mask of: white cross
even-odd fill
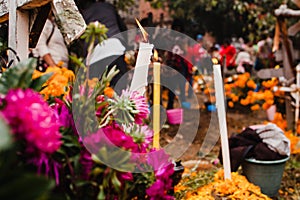
[[[299,63],[296,67],[296,73],[297,71],[296,80],[296,84],[293,84],[289,87],[274,87],[274,91],[278,91],[277,90],[286,92],[290,92],[292,97],[295,99],[295,104],[294,102],[295,110],[295,130],[297,130],[297,123],[299,119],[299,115],[300,97],[300,65]]]

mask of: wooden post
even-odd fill
[[[8,46],[13,49],[17,52],[20,59],[25,59],[27,58],[29,53],[28,49],[29,39],[29,15],[28,11],[24,10],[18,10],[17,7],[17,0],[9,0],[8,4],[9,6],[9,35]],[[13,60],[14,56],[11,51],[10,53],[9,51],[9,60]]]
[[[27,58],[29,54],[29,41],[30,43],[30,47],[34,48],[36,44],[45,22],[47,14],[48,14],[50,9],[49,3],[52,3],[52,7],[55,14],[57,14],[56,18],[61,22],[59,27],[64,36],[66,43],[69,44],[74,40],[78,38],[86,29],[86,25],[83,18],[79,12],[73,0],[0,0],[0,23],[4,22],[9,20],[9,32],[8,47],[9,47],[16,51],[18,55],[21,60]],[[41,9],[42,13],[42,17],[36,17],[35,21],[40,21],[37,23],[32,23],[30,20],[30,12],[34,9],[39,8],[48,4],[49,5],[44,7],[46,9]],[[9,60],[14,59],[14,55],[9,51]],[[28,39],[30,35],[32,38]]]

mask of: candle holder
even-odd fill
[[[179,183],[182,177],[182,175],[184,171],[184,167],[181,163],[181,160],[175,160],[177,161],[173,161],[174,167],[174,172],[172,176],[171,175],[172,180],[172,184],[173,188]],[[172,195],[174,194],[174,190],[170,191],[170,194]]]

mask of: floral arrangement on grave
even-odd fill
[[[72,73],[63,69],[52,69],[42,74],[35,71],[35,59],[33,58],[24,61],[4,72],[0,80],[0,130],[0,167],[1,171],[0,178],[0,199],[7,199],[148,199],[173,199],[172,192],[173,188],[172,177],[174,170],[169,156],[162,150],[152,149],[152,138],[153,132],[146,123],[149,111],[145,97],[133,91],[124,90],[119,96],[109,86],[110,81],[118,71],[114,68],[110,71],[106,71],[100,80],[88,80],[86,74],[88,74],[89,66],[84,64],[80,58],[71,57],[80,66],[78,74],[74,77]],[[100,42],[106,39],[107,28],[101,24],[96,22],[88,25],[86,32],[82,36],[89,44],[87,61],[92,51],[96,40]]]
[[[231,108],[235,106],[235,104],[240,104],[240,105],[249,107],[253,111],[257,110],[262,109],[266,110],[276,103],[277,99],[278,101],[282,95],[281,91],[274,92],[273,88],[278,84],[278,79],[272,79],[261,82],[252,78],[250,74],[246,72],[246,73],[236,75],[226,78],[224,86],[226,96],[229,100],[227,105]]]

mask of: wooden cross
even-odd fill
[[[273,51],[279,50],[280,37],[282,39],[283,61],[283,69],[265,69],[261,70],[257,73],[258,77],[262,78],[283,77],[287,80],[285,84],[289,86],[293,81],[294,83],[295,77],[293,72],[294,64],[294,60],[292,44],[288,37],[293,36],[300,31],[300,24],[299,22],[295,24],[288,29],[286,23],[285,19],[289,17],[300,17],[300,10],[293,10],[288,8],[286,4],[282,4],[279,8],[274,11],[275,15],[277,18],[277,22],[275,32],[274,40]],[[298,124],[297,123],[299,116],[299,92],[295,92],[294,84],[289,87],[282,88],[280,89],[286,92],[290,92],[291,96],[295,99],[296,103],[295,108],[295,114],[293,114],[292,109],[292,100],[289,95],[285,95],[285,99],[286,117],[289,129],[292,129],[294,124]],[[296,82],[297,88],[299,88],[298,84],[300,84],[300,80],[298,80],[299,73],[297,68],[297,78]],[[293,3],[297,5],[300,9],[300,0],[293,0]],[[296,67],[299,68],[299,65]]]
[[[300,94],[300,65],[299,63],[296,67],[296,73],[297,71],[296,80],[296,84],[293,84],[289,87],[276,87],[275,86],[274,91],[278,91],[277,90],[291,93],[291,96],[295,99],[295,103],[293,103],[295,108],[294,123],[294,127],[295,131],[297,130],[297,126],[299,118]]]
[[[8,46],[16,51],[21,60],[27,58],[29,53],[29,48],[34,48],[38,40],[51,8],[58,23],[58,26],[63,35],[67,45],[80,36],[86,30],[86,25],[73,0],[0,0],[0,24],[8,20],[9,22],[9,33]]]

